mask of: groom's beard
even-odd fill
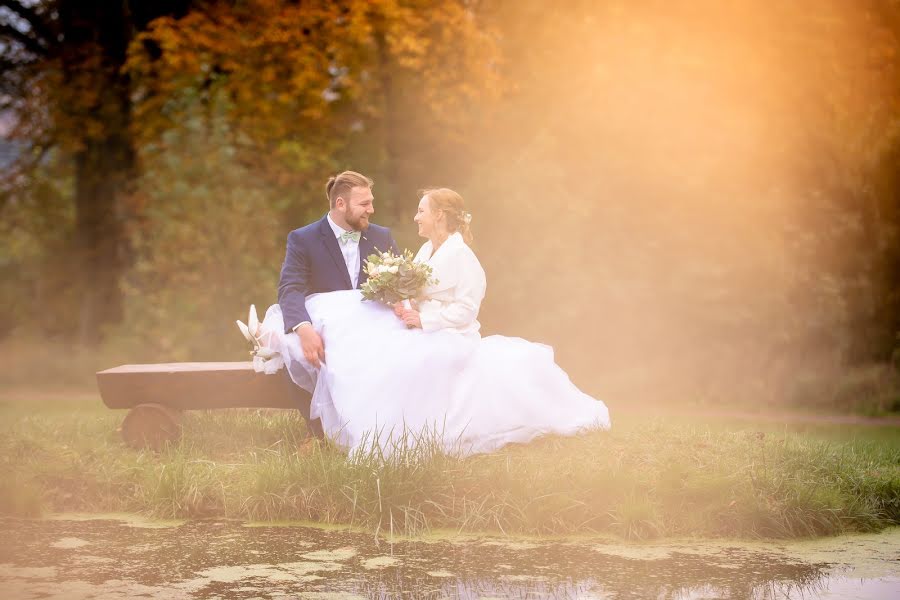
[[[345,220],[350,227],[355,231],[359,231],[362,232],[366,230],[368,226],[368,218],[365,214],[355,218],[351,218],[349,215],[345,216]]]

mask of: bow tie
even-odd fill
[[[359,231],[355,231],[351,232],[346,231],[341,234],[339,238],[342,243],[345,243],[349,241],[353,241],[354,243],[358,243],[360,239],[361,234]]]

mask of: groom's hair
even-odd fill
[[[355,187],[364,187],[371,188],[375,185],[371,179],[359,173],[352,171],[345,171],[337,175],[330,177],[326,184],[325,188],[330,208],[334,208],[336,200],[339,197],[349,200],[350,191]]]

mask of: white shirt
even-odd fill
[[[483,268],[472,250],[464,241],[461,234],[457,232],[450,235],[446,241],[432,255],[432,244],[429,239],[421,248],[414,259],[419,262],[427,262],[432,268],[432,276],[438,282],[426,288],[425,293],[428,299],[420,304],[420,319],[424,331],[450,330],[466,335],[477,337],[480,326],[477,317],[486,289],[486,278]]]
[[[351,281],[353,290],[357,287],[360,268],[359,242],[351,240],[344,242],[341,241],[340,237],[346,230],[341,227],[334,222],[328,213],[327,220],[335,235],[343,256]]]

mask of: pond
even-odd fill
[[[768,542],[681,540],[628,545],[595,539],[551,539],[439,536],[416,539],[377,538],[369,533],[286,524],[250,524],[232,521],[159,522],[130,517],[67,515],[38,520],[0,519],[3,542],[0,552],[0,594],[4,599],[57,598],[299,598],[322,599],[379,598],[673,598],[862,598],[875,599],[900,597],[900,528],[881,533],[803,541]]]

